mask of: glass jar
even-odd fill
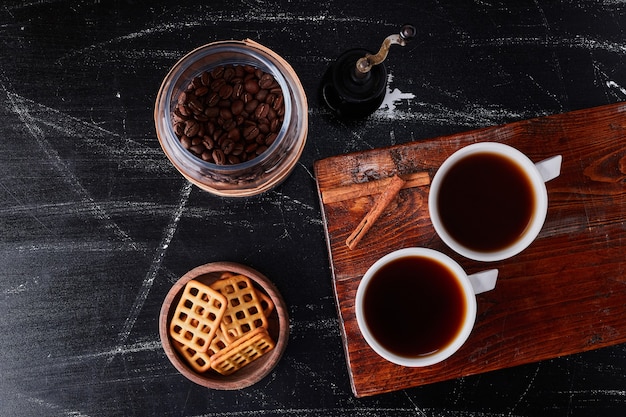
[[[293,69],[285,60],[269,49],[251,40],[233,41],[214,42],[193,50],[176,63],[166,76],[157,95],[154,114],[157,136],[164,152],[176,169],[188,180],[200,188],[217,195],[235,197],[251,196],[268,190],[279,184],[291,173],[303,151],[308,132],[308,106],[306,96],[299,79]],[[241,163],[221,165],[203,160],[184,147],[174,131],[173,116],[181,93],[185,91],[194,78],[219,66],[250,65],[272,75],[281,88],[284,99],[284,113],[283,122],[275,140],[264,152],[252,159]]]

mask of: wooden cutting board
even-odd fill
[[[528,363],[626,342],[626,102],[599,107],[383,148],[337,156],[317,161],[314,166],[322,210],[340,324],[352,387],[356,397],[367,396]],[[376,201],[377,193],[325,203],[323,198],[349,186],[381,180],[394,174],[405,175],[424,172],[431,178],[445,158],[463,146],[483,140],[506,143],[524,152],[535,162],[559,154],[563,157],[561,176],[547,183],[549,208],[545,224],[537,240],[521,254],[507,260],[493,263],[483,263],[460,257],[447,248],[435,233],[428,216],[428,185],[403,189],[355,248],[347,249],[346,239]],[[495,267],[501,271],[496,289],[478,296],[478,314],[475,327],[468,341],[455,355],[440,364],[423,368],[404,368],[385,361],[372,351],[361,336],[355,319],[354,298],[361,277],[378,258],[394,250],[412,246],[423,246],[442,251],[457,261],[469,273]]]

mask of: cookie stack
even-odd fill
[[[213,370],[223,375],[229,375],[272,350],[276,344],[268,332],[268,318],[274,307],[272,300],[262,292],[256,290],[248,277],[227,272],[209,286],[197,280],[190,280],[185,287],[169,325],[169,334],[176,349],[194,370],[201,373]]]

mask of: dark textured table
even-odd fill
[[[350,390],[313,170],[314,161],[331,156],[392,145],[626,100],[626,5],[620,1],[530,2],[454,2],[302,1],[259,2],[68,1],[4,2],[0,7],[0,231],[0,416],[439,416],[511,417],[516,416],[622,416],[626,411],[626,347],[621,345],[357,400]],[[214,40],[251,38],[283,55],[299,75],[309,98],[309,137],[302,158],[289,178],[277,188],[258,196],[238,199],[216,197],[188,184],[165,157],[154,134],[153,105],[160,83],[171,66],[189,50]],[[211,391],[182,378],[166,358],[157,336],[160,305],[172,284],[189,269],[211,261],[235,261],[251,266],[271,278],[284,297],[291,319],[290,341],[279,365],[259,384],[237,391]],[[320,104],[316,92],[322,72],[339,53],[353,46],[376,50],[384,38],[409,21],[418,28],[418,38],[404,48],[393,47],[386,62],[390,74],[387,98],[380,109],[364,120],[347,122],[337,119]]]

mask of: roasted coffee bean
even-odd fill
[[[211,150],[214,148],[215,144],[214,140],[210,137],[209,136],[205,136],[202,143],[205,147],[207,150]]]
[[[273,84],[274,82],[274,78],[271,74],[265,73],[259,78],[259,84],[260,88],[266,89],[270,88]]]
[[[255,99],[250,101],[245,105],[245,111],[251,114],[255,111],[259,104],[258,100]]]
[[[188,118],[192,115],[192,113],[185,104],[180,104],[177,108],[181,116]]]
[[[181,144],[185,149],[189,149],[192,145],[191,143],[191,139],[188,137],[183,135],[180,139]]]
[[[245,83],[245,89],[248,93],[253,94],[257,94],[260,89],[260,85],[259,87],[258,81],[253,78],[249,78]]]
[[[277,133],[281,126],[282,122],[277,118],[275,119],[273,119],[270,123],[270,131],[276,133]]]
[[[244,146],[243,142],[239,141],[236,141],[232,151],[231,152],[232,155],[237,155],[237,156],[241,155],[244,151]]]
[[[226,84],[226,80],[225,80],[222,78],[217,78],[219,79],[215,79],[211,82],[210,87],[212,91],[217,92]]]
[[[245,91],[244,86],[242,82],[237,82],[233,87],[232,97],[236,99],[238,99],[242,97],[242,96]]]
[[[219,96],[223,99],[227,99],[231,97],[233,91],[233,87],[231,85],[225,84],[219,90]]]
[[[265,102],[269,94],[270,94],[268,90],[266,89],[262,89],[255,95],[255,99],[259,101],[260,102]]]
[[[231,112],[230,108],[221,108],[219,113],[219,117],[225,120],[232,119],[233,115],[232,110]]]
[[[231,129],[228,131],[227,137],[235,142],[239,141],[241,138],[241,134],[240,130],[236,127]]]
[[[223,144],[228,138],[228,136],[226,132],[223,132],[219,137],[216,142],[217,142],[217,145],[221,148]]]
[[[272,104],[272,108],[275,110],[277,110],[282,107],[284,106],[284,99],[281,93],[280,95],[276,95],[274,100]]]
[[[269,105],[272,106],[274,101],[275,101],[276,97],[276,95],[272,93],[268,93],[268,94],[264,101]]]
[[[284,107],[284,99],[282,90],[272,75],[250,65],[226,65],[216,67],[193,78],[185,91],[181,92],[177,98],[172,114],[173,129],[182,146],[204,161],[217,164],[235,164],[247,161],[262,153],[274,142],[283,123]]]
[[[194,114],[193,118],[197,121],[200,122],[205,122],[209,121],[209,117],[207,116],[203,113],[198,113],[200,114]]]
[[[222,143],[221,148],[226,156],[227,155],[231,154],[233,149],[234,149],[234,144],[233,140],[229,139],[227,139]]]
[[[255,125],[251,125],[244,128],[243,133],[244,137],[246,141],[252,141],[256,139],[260,132],[258,127]]]
[[[189,137],[193,137],[193,136],[197,135],[200,129],[200,125],[197,121],[193,120],[189,120],[185,122],[184,134]]]
[[[224,67],[222,66],[218,66],[214,68],[213,68],[210,73],[213,79],[219,79],[223,77],[224,71]]]
[[[226,161],[226,158],[224,152],[220,149],[214,149],[212,152],[212,157],[215,163],[219,165],[224,165]]]
[[[180,138],[183,134],[184,136],[185,126],[185,122],[181,122],[183,121],[174,124],[174,131],[176,135]]]
[[[217,118],[219,115],[219,108],[217,107],[207,107],[204,112],[205,114],[206,115],[211,119]]]
[[[269,122],[267,123],[259,123],[258,126],[260,132],[264,134],[268,134],[266,133],[270,132],[270,127]]]
[[[204,111],[204,107],[200,101],[194,96],[195,97],[188,102],[188,107],[190,111],[194,114],[198,114]]]
[[[207,72],[203,72],[201,75],[201,79],[202,85],[207,86],[209,85],[210,78],[210,74]]]
[[[235,75],[235,71],[233,67],[232,66],[228,66],[224,68],[223,77],[226,81],[230,81]]]
[[[210,136],[212,136],[216,129],[215,124],[213,121],[208,121],[210,122],[206,123],[206,134]]]
[[[196,145],[192,146],[188,149],[197,155],[201,155],[205,150],[204,146],[200,145]]]
[[[194,77],[191,84],[193,85],[193,87],[197,89],[198,88],[202,86],[201,79],[199,76],[198,77]]]
[[[222,127],[225,131],[229,131],[235,128],[236,128],[236,121],[231,118],[229,119],[225,119],[223,125],[222,123]]]
[[[245,106],[243,101],[241,100],[237,100],[233,102],[231,106],[231,112],[235,115],[239,115],[243,111]]]
[[[202,159],[207,162],[213,161],[212,160],[212,152],[211,152],[207,150],[201,154],[201,159]]]
[[[209,97],[207,104],[208,106],[213,107],[217,106],[220,100],[220,97],[218,93],[217,92],[213,92]]]
[[[269,133],[265,138],[265,145],[269,146],[268,147],[272,145],[277,137],[277,134],[275,133]]]
[[[255,110],[255,115],[257,119],[265,118],[267,115],[269,111],[270,107],[265,103],[260,103]]]
[[[204,86],[199,87],[195,90],[195,94],[197,97],[201,97],[205,95],[209,92],[209,88],[203,85]]]
[[[244,149],[245,153],[249,154],[251,153],[255,153],[255,152],[259,145],[255,142],[249,143],[251,144],[246,145]]]
[[[173,118],[174,124],[184,121],[189,117],[187,117],[183,116],[178,108],[176,108],[173,113]]]

